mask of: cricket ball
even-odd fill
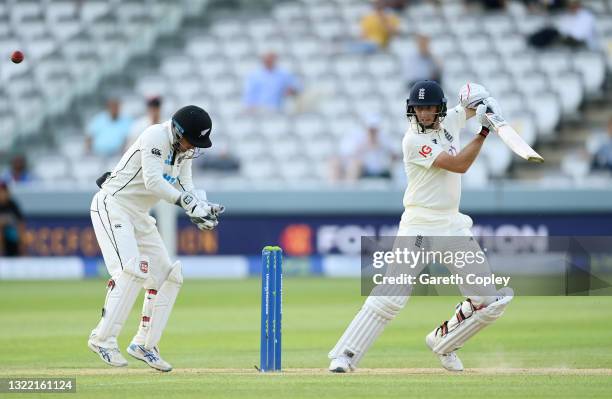
[[[18,51],[14,51],[11,55],[11,61],[16,64],[18,64],[22,62],[24,58],[24,54],[20,51],[16,50]]]

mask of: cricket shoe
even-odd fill
[[[98,345],[93,342],[91,338],[88,341],[88,346],[90,350],[99,355],[100,358],[107,364],[111,366],[118,367],[124,367],[128,365],[127,361],[122,355],[117,347],[107,348]]]
[[[339,357],[332,359],[329,367],[329,371],[335,373],[345,373],[350,372],[354,370],[352,366],[348,357],[343,355],[339,356]]]
[[[127,349],[128,354],[135,358],[144,362],[153,368],[163,372],[168,372],[172,370],[172,366],[161,358],[159,351],[157,347],[155,347],[151,350],[146,349],[143,345],[138,345],[132,342]]]
[[[445,354],[436,354],[441,362],[442,366],[449,371],[463,371],[464,369],[463,365],[460,359],[453,350],[452,352]],[[432,351],[435,346],[436,342],[435,330],[426,336],[426,344]]]

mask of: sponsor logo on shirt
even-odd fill
[[[444,133],[444,134],[446,138],[449,142],[452,142],[453,141],[453,137],[445,128]]]
[[[162,155],[160,150],[156,148],[153,148],[151,151],[152,154],[158,157],[162,157],[160,156]]]
[[[148,262],[146,261],[141,261],[140,264],[140,271],[143,273],[148,273]]]
[[[173,177],[165,173],[164,172],[163,177],[164,179],[170,183],[173,184],[176,182],[177,178],[175,177]]]
[[[420,150],[419,153],[422,157],[427,158],[430,154],[431,156],[432,149],[431,147],[427,145],[423,145]]]
[[[455,147],[451,145],[448,150],[448,153],[451,155],[455,156],[457,153],[457,151]]]

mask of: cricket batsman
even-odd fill
[[[157,228],[155,219],[148,214],[150,210],[160,199],[180,206],[193,223],[201,230],[212,230],[218,225],[218,216],[225,210],[222,206],[208,202],[204,190],[196,191],[192,181],[192,159],[199,155],[199,148],[209,148],[212,144],[210,137],[212,124],[207,111],[190,104],[178,110],[169,121],[148,127],[127,151],[112,172],[107,172],[97,180],[100,191],[95,194],[90,208],[93,226],[110,277],[101,319],[89,336],[88,347],[109,365],[119,367],[126,366],[127,362],[118,348],[117,339],[141,289],[146,289],[139,329],[126,350],[130,355],[155,369],[167,372],[173,367],[161,358],[158,345],[183,281],[180,261],[171,261]]]
[[[424,241],[434,250],[456,249],[477,251],[481,249],[471,233],[472,219],[458,211],[461,191],[461,175],[468,170],[478,155],[491,127],[485,115],[487,110],[501,116],[498,104],[481,85],[469,83],[462,87],[459,94],[460,104],[447,111],[447,101],[439,84],[433,81],[419,81],[411,88],[407,102],[407,114],[410,124],[402,143],[404,164],[408,182],[403,201],[405,209],[400,221],[397,242],[402,239],[410,241],[418,248]],[[435,328],[425,337],[426,344],[440,360],[444,368],[450,371],[463,371],[463,365],[455,351],[479,331],[500,317],[513,296],[511,288],[503,288],[498,291],[494,285],[473,286],[458,284],[465,299],[457,305],[450,319]],[[384,296],[374,289],[360,310],[329,354],[331,361],[329,371],[341,373],[353,371],[367,351],[388,324],[407,303],[412,287],[406,284],[394,291],[388,291]],[[476,116],[482,127],[472,140],[462,150],[459,145],[460,131],[468,119]],[[485,258],[485,263],[470,271],[483,275],[490,275],[490,267]],[[418,276],[426,264],[419,264],[412,271]],[[444,264],[450,271],[455,265]]]

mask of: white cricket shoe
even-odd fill
[[[117,347],[106,348],[98,345],[93,342],[91,338],[88,341],[88,346],[90,350],[99,355],[100,358],[107,364],[111,366],[118,367],[124,367],[128,365],[127,361],[122,355]]]
[[[161,358],[158,348],[156,347],[151,350],[146,349],[143,345],[138,345],[132,342],[127,349],[128,354],[129,354],[135,358],[144,362],[153,368],[163,372],[168,372],[172,370],[172,366]]]
[[[442,365],[446,370],[458,372],[459,371],[463,371],[464,369],[463,365],[460,359],[456,354],[455,351],[445,354],[438,354],[434,352],[438,357]],[[435,335],[436,329],[426,336],[426,344],[432,351],[432,353],[436,343],[436,337]]]
[[[329,367],[329,371],[335,373],[345,373],[353,371],[353,368],[348,357],[343,355],[339,356],[339,357],[332,359]]]

